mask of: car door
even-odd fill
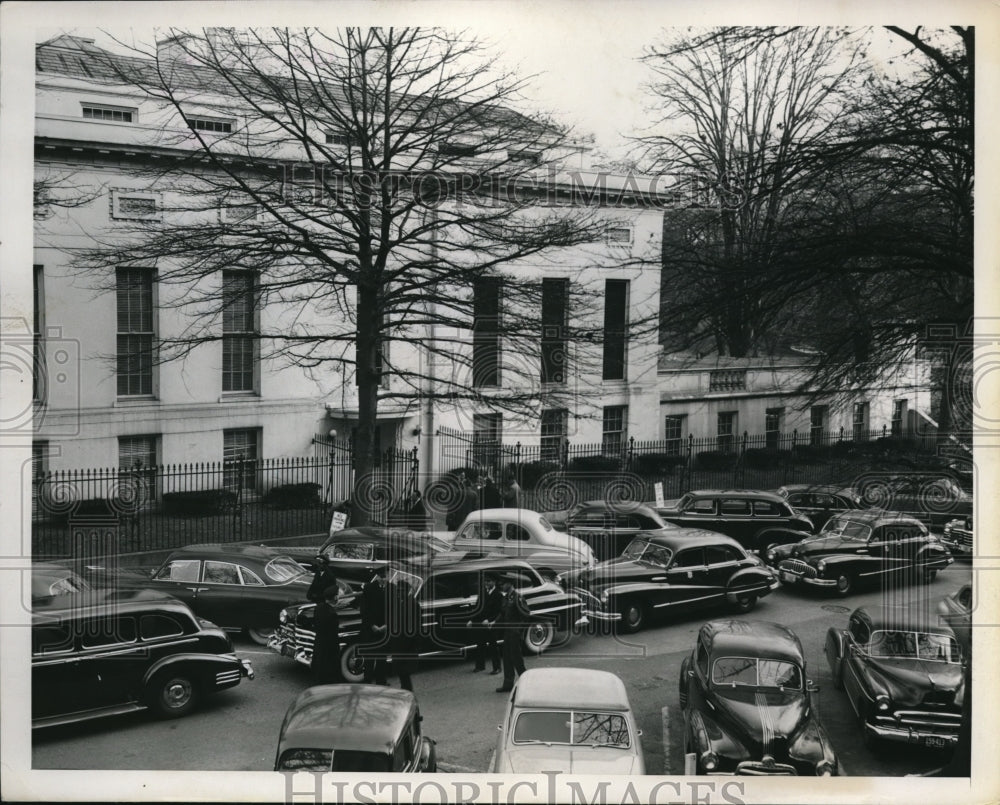
[[[717,601],[724,598],[729,586],[729,580],[739,567],[741,558],[732,546],[726,545],[707,545],[704,549],[706,569],[706,581],[707,593],[710,597],[707,601]]]
[[[694,498],[688,504],[685,509],[676,515],[667,515],[663,517],[668,521],[684,527],[703,528],[719,531],[717,509],[718,501],[714,498]]]
[[[845,653],[842,662],[844,688],[856,712],[859,706],[859,702],[865,698],[863,676],[863,667],[870,637],[870,628],[867,622],[855,615],[849,620],[844,649]]]
[[[510,522],[505,524],[502,542],[502,550],[505,555],[515,558],[524,557],[543,548],[532,538],[531,532],[525,527],[517,523]]]
[[[420,592],[420,604],[424,614],[424,623],[429,630],[433,651],[447,651],[470,645],[470,629],[466,626],[474,611],[480,587],[479,573],[473,571],[453,570],[443,570],[430,574]]]
[[[464,527],[456,539],[454,544],[457,550],[486,554],[505,554],[506,550],[503,538],[504,534],[504,524],[497,521],[475,520]]]
[[[48,622],[35,622],[32,628],[32,719],[51,717],[91,709],[97,693],[98,678],[89,665],[85,675],[75,640],[80,629],[74,620],[53,620]]]
[[[152,579],[154,588],[171,595],[187,604],[197,611],[194,604],[195,598],[200,591],[201,583],[201,560],[188,558],[177,558],[170,561],[157,570]]]
[[[145,671],[149,666],[149,648],[139,642],[136,618],[131,614],[117,616],[110,614],[92,622],[93,628],[80,635],[80,655],[84,677],[96,675],[94,699],[97,706],[113,706],[136,701],[142,693],[142,683]]]
[[[703,547],[693,547],[676,551],[666,575],[667,586],[664,592],[663,605],[686,605],[711,599],[708,582],[708,571],[705,561]]]
[[[714,526],[705,526],[708,528],[728,535],[747,546],[753,538],[756,527],[753,515],[751,501],[746,498],[729,496],[720,498],[719,503],[718,515]]]
[[[864,576],[879,578],[892,574],[900,569],[901,565],[896,540],[896,535],[892,529],[888,529],[883,525],[876,525],[868,539],[865,549],[866,556],[862,559],[860,573]]]
[[[245,605],[246,593],[241,581],[239,567],[236,563],[217,560],[204,560],[201,583],[192,604],[192,608],[196,613],[218,625],[227,628],[241,628],[258,625],[248,615]]]

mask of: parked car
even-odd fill
[[[214,624],[196,617],[186,605],[169,596],[149,591],[121,591],[109,589],[35,599],[32,616],[32,727],[48,727],[97,717],[122,714],[149,708],[162,717],[172,718],[188,714],[203,696],[239,684],[243,677],[254,678],[250,661],[236,657],[230,638]]]
[[[819,535],[791,545],[773,547],[766,552],[767,563],[777,568],[780,582],[792,585],[802,584],[830,589],[843,596],[849,594],[859,583],[880,581],[885,579],[933,581],[937,573],[954,561],[946,547],[919,521],[905,514],[875,510],[859,510],[835,516],[828,521]]]
[[[645,768],[639,730],[623,683],[617,675],[606,671],[563,667],[528,669],[518,678],[511,693],[503,723],[497,726],[500,733],[489,773],[502,774],[538,774],[544,772],[561,772],[571,774],[616,775],[645,774]]]
[[[601,561],[618,556],[636,535],[661,533],[672,529],[649,505],[636,503],[614,503],[602,500],[593,500],[578,504],[567,510],[544,512],[544,517],[554,528],[563,530],[590,546],[597,560]]]
[[[969,655],[971,647],[971,638],[973,599],[973,592],[972,583],[968,582],[952,593],[941,600],[938,605],[938,613],[940,620],[952,628],[957,638],[965,656]]]
[[[468,552],[456,550],[449,542],[429,533],[370,526],[361,526],[338,531],[327,538],[318,551],[311,551],[308,559],[290,551],[291,556],[307,567],[312,567],[312,560],[317,553],[328,557],[330,566],[339,577],[365,582],[371,577],[373,569],[388,562],[412,563],[418,565],[459,561],[470,557]]]
[[[73,570],[63,565],[52,562],[33,562],[32,567],[31,589],[33,601],[49,597],[74,594],[91,590],[93,586]]]
[[[787,627],[773,623],[739,620],[716,620],[701,625],[694,649],[682,662],[679,681],[680,705],[684,716],[683,751],[695,754],[697,774],[780,775],[806,775],[829,776],[838,774],[838,760],[817,714],[811,695],[819,691],[807,678],[804,654],[798,637]]]
[[[287,711],[280,729],[274,771],[405,773],[437,771],[435,742],[421,734],[421,715],[413,693],[405,690],[365,684],[337,684],[311,687],[299,694]]]
[[[949,521],[957,517],[972,516],[973,498],[954,478],[947,474],[911,472],[902,474],[866,473],[855,479],[854,486],[860,497],[863,506],[902,512],[919,519],[932,529],[940,531]]]
[[[951,628],[910,608],[862,607],[852,612],[846,628],[829,628],[825,643],[825,652],[836,687],[845,690],[859,722],[865,744],[873,748],[882,740],[942,748],[954,746],[958,740],[964,693],[964,670],[961,650]]]
[[[846,511],[862,508],[860,497],[853,488],[836,485],[806,484],[788,484],[774,491],[786,500],[795,510],[809,517],[815,529],[821,529],[828,519],[836,514]]]
[[[667,502],[656,510],[665,521],[681,527],[709,529],[732,537],[747,549],[763,553],[772,545],[797,541],[814,530],[812,521],[794,508],[781,496],[770,492],[747,490],[697,490],[688,492],[677,500]]]
[[[120,575],[118,585],[122,589],[139,587],[166,592],[189,605],[195,613],[229,630],[245,630],[256,643],[264,645],[277,626],[279,613],[290,604],[304,600],[313,576],[290,557],[274,549],[257,546],[233,544],[204,544],[190,546],[171,552],[161,566],[155,569],[149,578]]]
[[[945,524],[941,540],[949,549],[955,558],[972,558],[974,548],[973,527],[973,519],[971,515],[963,518],[955,518]]]
[[[513,508],[480,509],[469,514],[455,533],[450,546],[460,552],[507,556],[524,560],[536,568],[543,577],[554,579],[559,573],[594,565],[596,561],[592,548],[581,539],[555,529],[543,515],[527,509]]]
[[[510,578],[532,612],[531,624],[525,630],[524,649],[531,654],[541,653],[557,643],[569,641],[573,629],[583,617],[583,605],[578,596],[565,591],[556,583],[542,579],[536,570],[523,561],[503,558],[485,558],[440,566],[432,565],[420,568],[410,565],[391,564],[388,583],[404,583],[409,585],[424,614],[422,633],[423,645],[421,656],[458,656],[477,642],[466,625],[477,604],[485,574],[493,574],[501,580]],[[315,604],[306,603],[286,608],[280,615],[280,627],[268,642],[269,649],[310,667],[315,634],[313,623]],[[364,678],[357,649],[361,620],[357,602],[353,601],[341,610],[339,617],[341,651],[340,672],[344,681],[356,682]]]
[[[559,582],[583,599],[587,620],[617,624],[620,630],[631,633],[639,630],[656,614],[729,603],[737,612],[748,612],[755,606],[757,599],[767,595],[779,585],[777,579],[758,557],[746,553],[740,545],[729,537],[710,531],[695,529],[676,529],[661,535],[636,537],[620,557],[603,562],[591,568],[561,576]]]

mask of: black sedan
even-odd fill
[[[821,529],[831,517],[842,512],[863,508],[860,497],[852,487],[837,485],[805,484],[788,484],[777,489],[776,493],[785,499],[795,510],[808,516],[816,529]]]
[[[149,578],[120,574],[117,585],[122,588],[141,587],[165,592],[187,603],[196,614],[230,630],[245,630],[255,642],[264,645],[278,624],[279,613],[290,604],[305,600],[313,575],[288,556],[274,549],[245,545],[206,544],[188,546],[171,553],[162,565],[154,570]]]
[[[858,583],[898,582],[914,580],[932,582],[938,572],[954,562],[949,550],[919,521],[904,514],[874,510],[841,513],[829,520],[818,536],[790,545],[772,547],[766,554],[767,563],[777,567],[779,579],[783,584],[812,586],[829,589],[840,595],[848,595]]]
[[[655,615],[687,609],[726,604],[738,612],[748,612],[755,606],[757,599],[767,595],[779,585],[777,579],[758,557],[749,554],[734,540],[713,532],[694,529],[676,529],[665,534],[635,538],[620,557],[603,562],[594,567],[560,576],[560,583],[580,596],[585,603],[587,618],[597,623],[615,623],[621,631],[632,633],[640,629]]]
[[[779,775],[804,775],[829,776],[838,774],[838,761],[811,700],[816,690],[807,678],[801,641],[791,630],[779,624],[739,620],[717,620],[702,625],[694,649],[681,665],[679,684],[680,704],[684,714],[684,752],[696,755],[697,774]]]
[[[371,578],[373,568],[387,562],[399,562],[417,565],[445,563],[462,560],[471,557],[467,552],[456,551],[451,544],[430,534],[406,530],[377,527],[355,527],[335,532],[323,544],[317,553],[328,558],[330,566],[338,577],[364,582]]]
[[[832,628],[826,633],[825,650],[836,688],[845,690],[859,723],[865,744],[874,749],[884,740],[937,748],[953,747],[958,740],[964,693],[964,672],[960,647],[951,628],[934,618],[902,608],[879,607],[873,609],[859,608],[851,615],[846,629]]]
[[[581,539],[591,547],[598,560],[608,559],[619,555],[636,535],[652,535],[672,530],[673,526],[663,520],[652,507],[645,504],[627,502],[617,503],[601,500],[593,500],[580,503],[567,510],[542,512],[543,516],[554,528]]]
[[[953,478],[946,474],[913,472],[901,474],[867,473],[855,478],[854,485],[864,506],[903,512],[921,521],[932,529],[941,530],[950,521],[959,517],[970,517],[973,513],[973,497]]]

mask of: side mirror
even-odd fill
[[[812,680],[807,680],[806,684],[806,688],[807,692],[816,693],[820,692],[821,688]]]
[[[693,669],[688,669],[687,673],[687,677],[690,678],[694,678],[695,674]]]

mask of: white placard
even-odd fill
[[[654,485],[655,502],[657,507],[660,508],[664,507],[664,497],[663,482],[656,482]]]
[[[347,523],[347,513],[337,511],[333,515],[330,526],[330,535],[332,536],[334,533],[344,529]]]

